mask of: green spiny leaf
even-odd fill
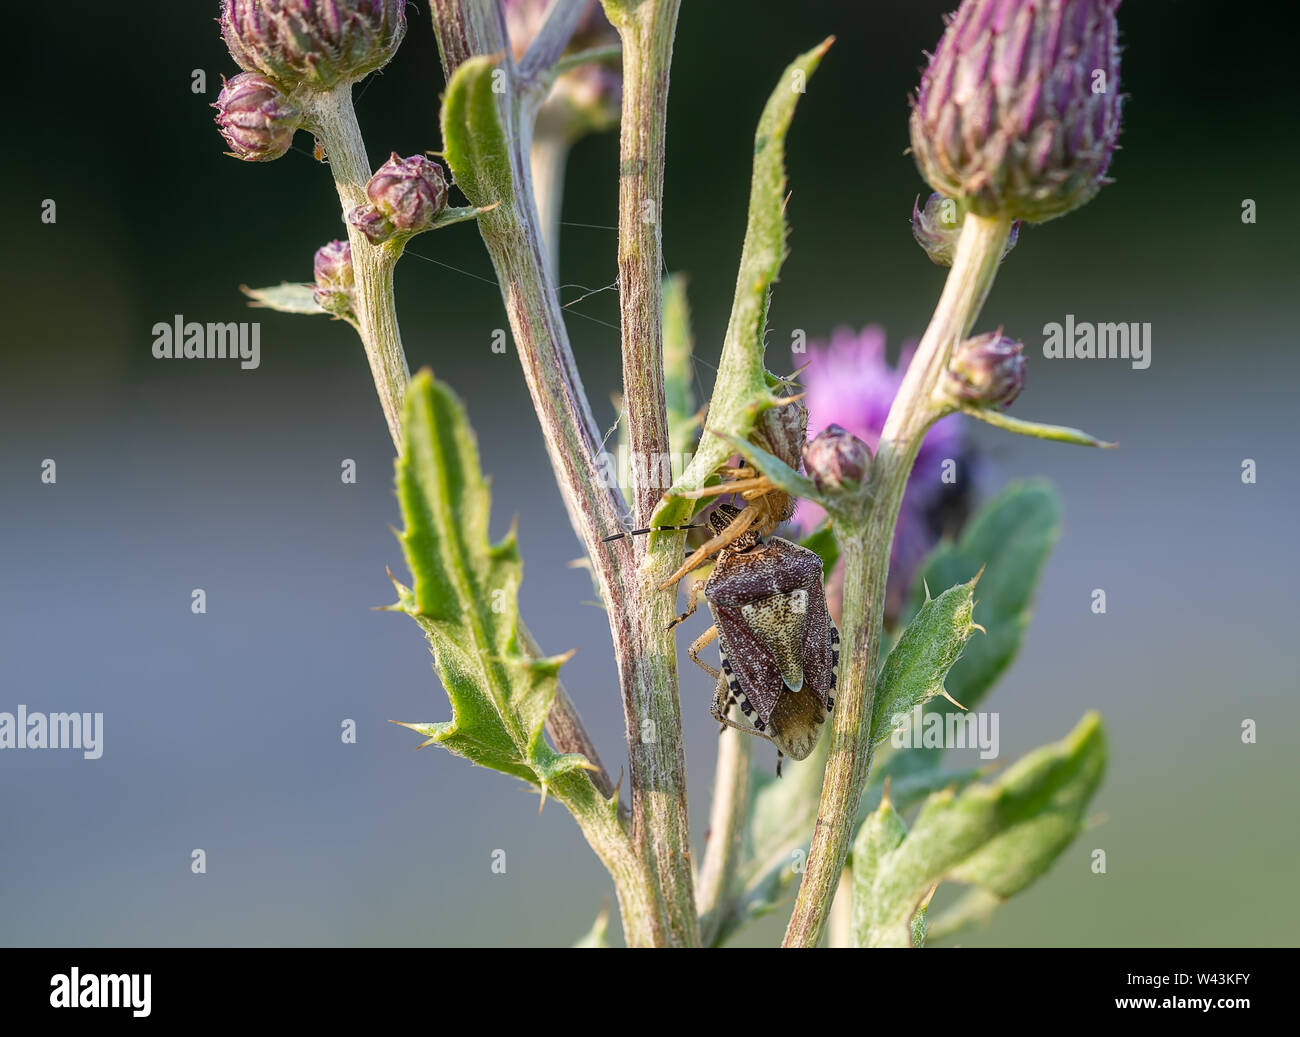
[[[281,312],[308,315],[324,315],[328,313],[314,299],[313,286],[309,284],[283,282],[279,285],[253,289],[246,286],[240,286],[241,291],[253,301],[248,305],[259,308],[266,308]]]
[[[873,702],[871,734],[873,745],[883,742],[914,708],[945,692],[945,680],[977,626],[972,622],[973,596],[978,574],[967,582],[951,587],[936,598],[925,601],[890,652],[879,675]]]
[[[429,740],[475,762],[540,785],[544,790],[557,776],[589,765],[582,756],[557,754],[544,740],[543,727],[555,692],[558,669],[568,656],[532,660],[522,649],[517,634],[517,589],[523,573],[513,528],[497,545],[489,541],[490,497],[480,469],[476,443],[459,400],[426,371],[412,379],[406,402],[403,449],[396,465],[398,495],[406,526],[400,536],[413,581],[412,588],[400,587],[397,608],[413,616],[428,636],[437,670],[452,703],[452,721],[411,726]]]
[[[972,784],[960,792],[946,791],[929,796],[908,832],[898,839],[900,822],[887,800],[863,824],[854,847],[854,935],[857,946],[909,946],[913,939],[913,919],[938,882],[948,879],[974,885],[1003,900],[1021,890],[1044,873],[1084,826],[1084,811],[1101,780],[1106,760],[1106,743],[1100,715],[1088,713],[1065,739],[1029,753],[993,782]]]
[[[480,222],[488,229],[497,220],[507,218],[503,208],[493,208],[499,203],[513,196],[513,180],[510,163],[510,154],[498,107],[499,95],[493,91],[493,74],[499,67],[498,61],[486,56],[476,56],[465,61],[457,68],[448,84],[441,108],[441,126],[444,144],[444,155],[453,173],[456,185],[479,211]]]
[[[789,65],[763,110],[756,133],[748,221],[732,308],[709,410],[708,425],[690,466],[674,488],[678,490],[700,489],[733,451],[730,437],[746,441],[760,412],[773,403],[763,360],[765,330],[770,289],[778,277],[787,251],[785,138],[802,91],[833,40],[827,39]],[[695,501],[668,495],[654,514],[652,525],[674,525],[684,523],[694,511]]]
[[[924,586],[948,586],[971,578],[983,568],[979,589],[980,617],[989,634],[972,642],[948,677],[947,687],[952,696],[969,708],[975,708],[1016,656],[1031,615],[1032,600],[1047,559],[1061,529],[1061,507],[1058,495],[1047,483],[1035,481],[1013,484],[977,514],[958,543],[941,545],[925,563],[911,591],[912,610],[918,609],[924,598]]]

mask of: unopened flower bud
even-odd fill
[[[223,0],[219,21],[223,37],[234,60],[246,70],[262,72],[291,88],[301,84],[317,90],[326,90],[341,82],[355,82],[389,62],[406,33],[406,0]]]
[[[231,149],[227,154],[245,161],[263,162],[278,159],[288,151],[295,133],[302,124],[302,112],[273,81],[257,73],[242,73],[225,82],[213,106],[218,112],[215,120],[220,132]]]
[[[805,469],[819,490],[855,490],[869,481],[872,463],[871,450],[865,442],[839,425],[830,424],[803,448],[803,457]]]
[[[947,390],[955,399],[980,406],[1007,406],[1018,396],[1024,385],[1026,365],[1022,344],[1006,336],[1000,330],[971,338],[961,343],[954,352],[946,379]]]
[[[962,0],[924,73],[911,110],[911,145],[923,177],[942,195],[963,200],[975,214],[1042,222],[1067,213],[1090,200],[1103,185],[1120,130],[1121,103],[1116,13],[1122,0]]]
[[[956,245],[967,210],[960,200],[933,193],[922,210],[914,203],[912,226],[914,237],[935,264],[948,267],[952,265]],[[1018,240],[1020,221],[1012,222],[1010,235],[1003,251],[1003,258],[1014,248]]]
[[[314,266],[315,285],[313,295],[318,305],[328,312],[337,315],[343,315],[353,311],[354,289],[354,275],[350,246],[347,241],[334,240],[321,248],[315,253]]]
[[[422,154],[403,159],[394,152],[391,157],[371,178],[366,189],[370,204],[358,207],[349,214],[348,221],[361,229],[370,241],[377,244],[397,233],[415,234],[428,229],[447,204],[447,187],[442,168]]]

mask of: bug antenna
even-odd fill
[[[693,524],[689,525],[674,525],[642,528],[613,534],[602,538],[602,542],[606,543],[622,539],[664,531],[682,531],[705,528],[704,524]]]

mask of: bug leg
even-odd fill
[[[782,775],[782,764],[784,757],[784,753],[778,749],[776,769],[776,775],[779,779]]]
[[[698,606],[698,600],[704,588],[706,580],[696,580],[692,585],[689,593],[687,610],[670,622],[666,629],[670,630],[694,614]]]
[[[676,572],[659,585],[659,589],[667,589],[678,581],[687,573],[699,566],[711,555],[724,548],[748,531],[759,518],[757,509],[746,507],[726,529],[712,538],[690,555]]]
[[[699,666],[707,671],[717,681],[721,676],[721,671],[700,660],[697,654],[719,637],[718,628],[714,625],[704,632],[688,649],[688,657]]]

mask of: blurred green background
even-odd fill
[[[245,310],[237,285],[309,279],[314,248],[341,233],[333,187],[304,135],[287,158],[261,167],[226,159],[207,106],[233,67],[216,32],[216,2],[75,3],[7,10],[8,97],[2,167],[6,244],[0,254],[6,326],[0,416],[0,709],[104,711],[106,751],[95,763],[72,753],[0,753],[0,942],[8,944],[566,944],[586,929],[611,887],[569,818],[500,775],[476,770],[385,722],[446,720],[447,706],[414,623],[370,608],[392,600],[384,566],[400,570],[389,444],[360,347],[345,324]],[[1107,716],[1113,757],[1091,827],[1045,878],[960,942],[970,945],[1294,944],[1297,922],[1295,543],[1296,222],[1291,188],[1299,155],[1293,38],[1254,8],[1178,0],[1141,0],[1123,5],[1125,131],[1110,185],[1082,212],[1022,234],[981,319],[1029,342],[1029,383],[1016,411],[1121,441],[1119,452],[1090,452],[973,429],[987,461],[987,494],[1014,476],[1049,475],[1065,498],[1066,531],[1048,568],[1023,654],[987,703],[1000,712],[1003,760],[1062,735],[1092,706]],[[744,222],[754,121],[785,63],[828,33],[839,39],[801,104],[790,140],[792,250],[772,304],[769,361],[779,370],[793,328],[823,338],[837,325],[884,324],[893,350],[922,331],[944,276],[911,241],[907,216],[923,185],[907,156],[907,98],[949,2],[684,2],[672,79],[664,232],[667,265],[691,276],[701,396],[707,395],[729,307]],[[504,310],[474,226],[420,238],[398,272],[399,305],[411,367],[428,365],[464,397],[494,483],[496,532],[520,515],[523,615],[547,651],[580,650],[563,675],[613,770],[622,766],[622,718],[607,635],[559,502],[515,356],[490,352]],[[440,72],[426,4],[410,5],[411,32],[391,67],[357,92],[372,161],[435,147]],[[612,135],[580,143],[570,166],[562,255],[566,302],[616,277],[616,140]],[[262,367],[154,361],[150,327],[177,314],[199,321],[262,320]],[[1083,320],[1152,322],[1152,366],[1042,360],[1040,328],[1069,312]],[[575,306],[569,332],[600,424],[612,424],[619,365],[616,295],[606,290]],[[715,740],[707,677],[682,667],[692,815],[702,838]],[[775,942],[782,918],[750,931],[751,942]],[[340,484],[340,459],[358,461],[358,485]],[[207,590],[208,614],[189,613],[193,587]],[[1092,848],[1108,851],[1108,874],[1089,872]],[[340,744],[342,719],[358,721],[358,744]],[[40,484],[42,459],[58,461],[57,485]],[[194,847],[207,850],[208,874],[190,874]],[[1258,722],[1258,745],[1241,744],[1242,719]],[[1240,463],[1256,459],[1259,484],[1242,485]],[[43,198],[57,200],[58,223],[40,223]],[[1108,614],[1089,612],[1096,587],[1107,590]],[[1245,198],[1258,202],[1258,224],[1240,222]],[[507,874],[491,872],[493,850],[507,850]],[[192,70],[206,71],[207,93],[191,93]]]

